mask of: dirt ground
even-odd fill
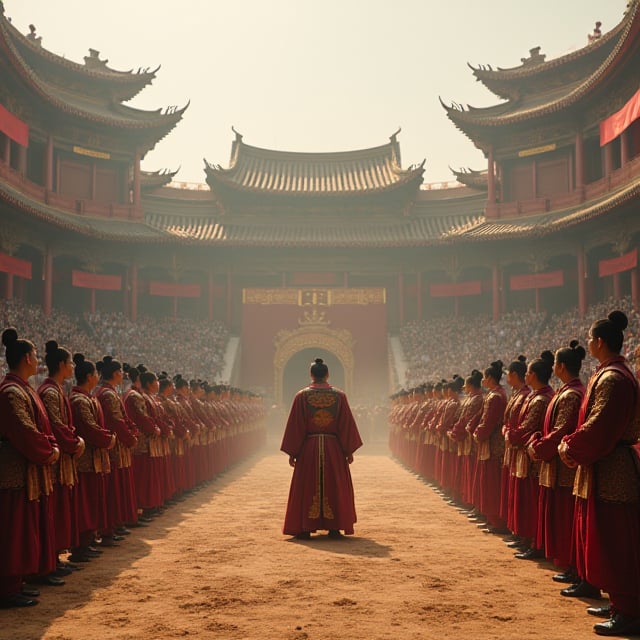
[[[104,555],[67,579],[66,587],[43,587],[39,606],[30,609],[0,611],[0,638],[10,640],[50,640],[196,638],[305,640],[336,639],[419,639],[432,638],[560,640],[594,636],[591,625],[597,621],[584,612],[594,602],[560,597],[559,586],[550,580],[554,570],[549,563],[516,560],[500,537],[483,534],[418,478],[388,457],[383,443],[363,447],[352,466],[359,522],[355,536],[333,541],[321,534],[307,542],[295,541],[280,534],[291,471],[275,437],[268,448],[223,475],[209,486],[173,507],[147,528],[135,530],[118,549],[105,549]]]

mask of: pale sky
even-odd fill
[[[98,50],[112,68],[123,70],[161,66],[155,81],[130,103],[145,110],[192,102],[181,123],[144,158],[143,169],[181,168],[176,181],[204,182],[203,159],[228,167],[233,125],[250,145],[282,150],[316,152],[349,150],[382,145],[399,126],[403,167],[426,160],[425,183],[453,180],[448,166],[485,169],[485,160],[472,143],[449,122],[437,98],[477,106],[496,104],[498,99],[476,82],[466,62],[507,68],[519,65],[532,47],[540,45],[548,60],[585,46],[596,20],[601,20],[603,34],[621,21],[628,0],[461,0],[445,2],[430,0],[231,0],[106,0],[4,0],[5,12],[21,32],[27,33],[29,24],[34,23],[46,49],[80,63],[90,47]]]

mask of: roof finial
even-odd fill
[[[30,24],[29,27],[30,32],[31,33],[27,34],[27,39],[28,39],[34,42],[39,45],[41,45],[42,38],[36,34],[36,27],[34,24]]]
[[[398,136],[401,132],[401,126],[398,126],[397,130],[390,136],[390,141],[394,143],[396,142],[397,135]]]
[[[241,142],[243,138],[242,134],[241,134],[237,131],[233,125],[232,126],[231,128],[233,133],[235,134],[237,143],[238,142]]]
[[[602,35],[601,29],[600,28],[603,24],[599,21],[595,22],[595,26],[594,30],[592,34],[588,34],[587,39],[588,37],[588,44],[590,44],[600,39]]]
[[[542,47],[538,46],[533,48],[529,50],[530,56],[527,58],[521,58],[522,64],[526,66],[533,65],[541,64],[545,61],[546,55],[540,53]]]

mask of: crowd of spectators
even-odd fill
[[[229,330],[222,323],[203,320],[163,318],[140,316],[136,322],[132,322],[121,313],[102,313],[88,314],[83,317],[74,317],[56,308],[48,317],[40,306],[27,304],[17,299],[0,300],[0,316],[2,327],[15,326],[20,335],[33,341],[43,361],[44,355],[44,346],[47,340],[53,339],[73,352],[82,352],[88,359],[99,360],[105,355],[111,355],[134,366],[141,362],[151,371],[167,370],[171,373],[181,373],[184,377],[223,382],[220,377],[224,367],[224,356],[229,337]],[[0,365],[0,375],[6,373],[4,360]],[[44,374],[44,367],[34,383],[39,383]]]
[[[496,321],[483,315],[435,318],[406,324],[399,334],[406,362],[405,385],[411,387],[426,382],[450,377],[454,374],[467,375],[474,369],[484,369],[491,362],[499,359],[506,363],[512,361],[521,353],[531,360],[547,349],[554,351],[576,338],[586,348],[589,327],[594,321],[606,317],[611,310],[620,309],[628,316],[629,324],[622,354],[634,361],[636,349],[640,346],[640,316],[633,306],[629,296],[619,300],[611,299],[592,305],[584,318],[580,318],[577,308],[558,314],[537,313],[531,310],[508,312]],[[596,363],[587,358],[582,374],[588,379]]]

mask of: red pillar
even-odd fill
[[[229,327],[231,326],[232,312],[232,288],[231,290],[232,282],[231,273],[229,270],[227,273],[227,277],[226,308],[226,318],[227,326]]]
[[[613,275],[613,296],[615,300],[620,300],[622,296],[621,295],[621,280],[620,275],[621,274],[617,273]]]
[[[493,320],[496,321],[500,318],[501,305],[500,288],[500,279],[499,266],[495,263],[492,267],[492,312]]]
[[[613,148],[612,143],[608,143],[604,148],[604,160],[603,173],[605,177],[610,176],[613,170]]]
[[[495,166],[493,151],[493,147],[490,147],[488,154],[488,183],[487,206],[487,210],[491,215],[495,215],[496,197]]]
[[[96,310],[96,290],[92,288],[91,290],[90,303],[90,310],[91,314],[95,314]]]
[[[44,155],[44,167],[43,172],[44,186],[47,191],[53,191],[53,168],[54,148],[53,137],[49,135],[45,146]]]
[[[417,276],[417,280],[416,284],[417,288],[417,320],[420,321],[422,320],[422,273],[418,271]]]
[[[10,301],[14,296],[14,275],[10,273],[6,273],[6,277],[5,298]]]
[[[2,155],[4,163],[8,166],[10,166],[11,158],[11,139],[5,135],[4,137]]]
[[[400,328],[404,323],[404,277],[402,271],[398,276],[398,321]]]
[[[46,316],[50,316],[52,309],[53,281],[53,253],[51,249],[47,248],[44,255],[43,276],[44,285],[43,304],[44,312]]]
[[[579,314],[581,318],[584,318],[587,312],[588,301],[587,298],[587,284],[586,255],[583,247],[578,249],[577,260],[578,295],[578,304]]]
[[[349,286],[349,276],[348,272],[345,271],[343,274],[343,286],[344,288],[348,288]]]
[[[20,145],[18,148],[18,170],[21,175],[26,177],[27,169],[27,148]]]
[[[208,276],[208,320],[213,322],[214,314],[214,275],[213,270],[210,270]]]
[[[129,305],[130,289],[130,270],[131,269],[127,268],[124,275],[123,280],[123,299],[122,304],[123,314],[128,318],[130,318],[130,309]]]
[[[584,139],[582,131],[576,133],[575,144],[575,186],[576,190],[582,189],[585,185],[585,172],[584,149]]]
[[[456,319],[459,317],[459,297],[457,296],[455,296],[454,301],[454,315]]]
[[[632,304],[634,309],[638,311],[640,303],[640,290],[639,283],[640,285],[639,271],[638,267],[631,270],[631,290]]]
[[[173,296],[173,304],[172,315],[174,322],[177,318],[178,302],[178,300],[177,296]]]
[[[140,207],[141,199],[141,171],[140,167],[141,159],[141,155],[139,151],[136,151],[134,159],[133,174],[133,203],[136,208]]]
[[[137,322],[137,313],[138,291],[138,269],[136,263],[132,263],[130,270],[131,278],[130,314],[130,318],[133,322]]]
[[[630,154],[630,147],[629,130],[627,129],[621,133],[620,138],[620,153],[621,167],[625,166],[628,163]]]
[[[536,287],[535,292],[535,312],[538,313],[540,312],[540,289]]]

